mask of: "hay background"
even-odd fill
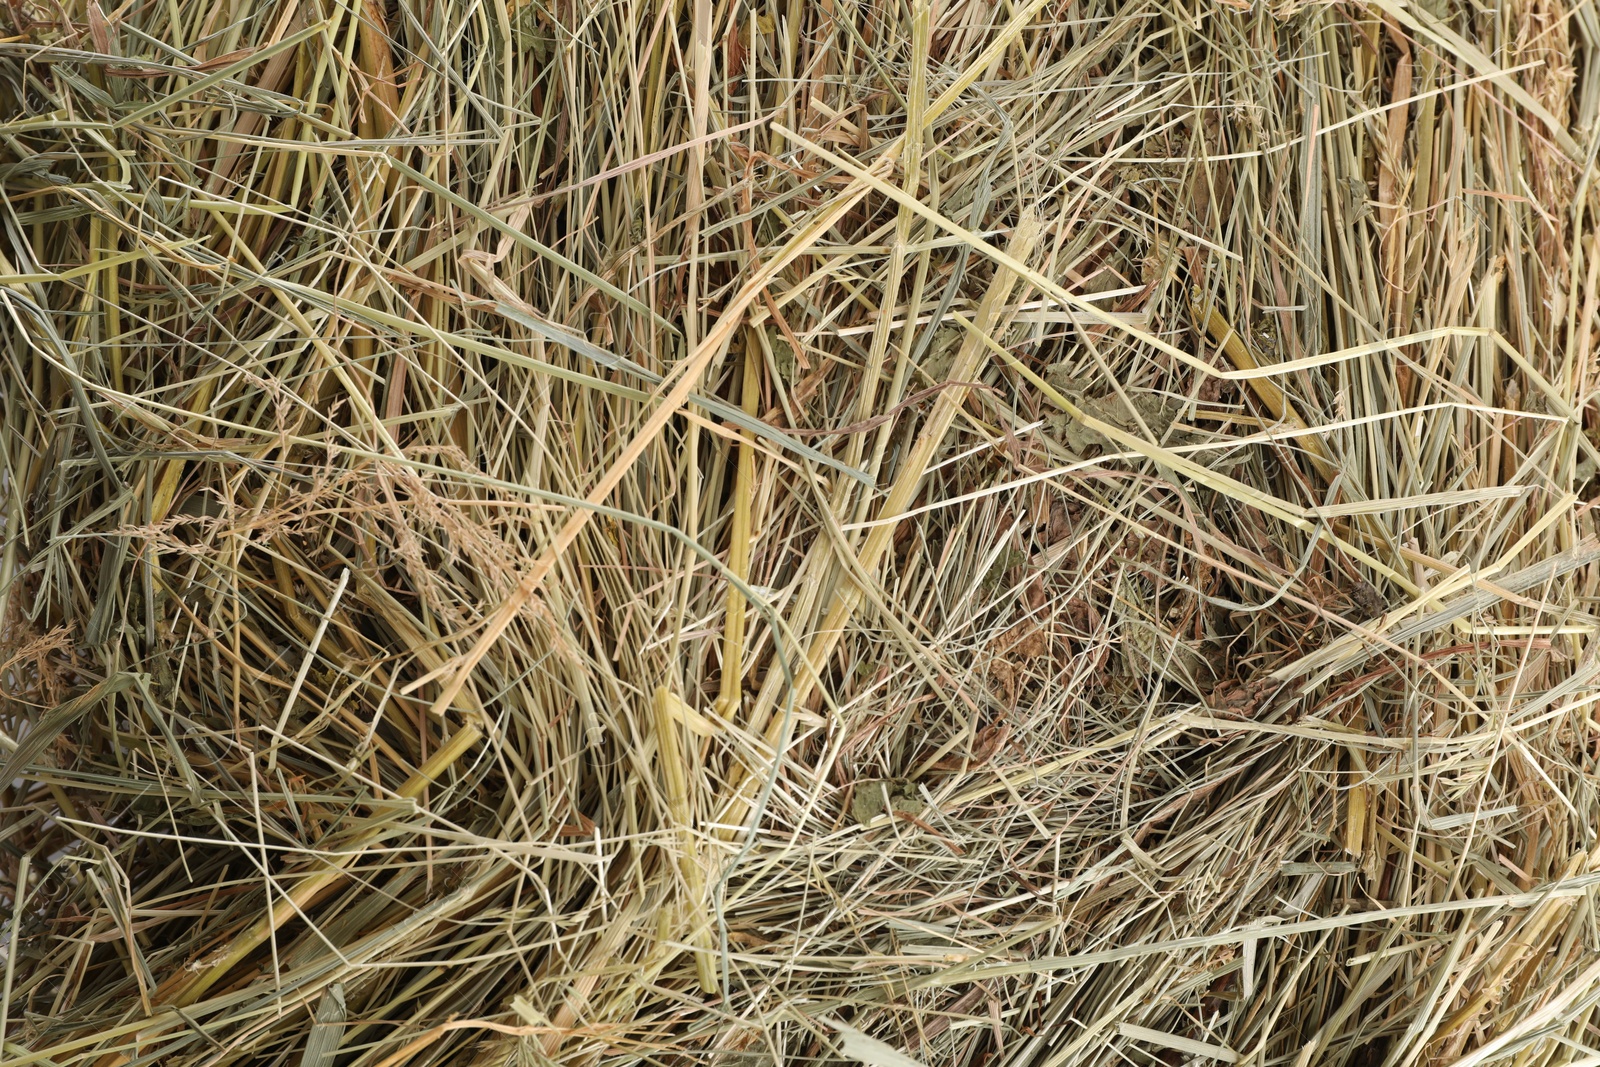
[[[1095,1065],[1600,1063],[1595,661],[1600,550],[1593,515],[1600,18],[1592,4],[1128,2],[608,2],[249,0],[12,1],[0,18],[1,637],[5,705],[0,867],[6,950],[2,1064],[762,1064]]]

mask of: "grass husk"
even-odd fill
[[[43,3],[19,0],[0,13],[0,913],[0,1065],[783,1064],[1588,1067],[1600,1059],[1600,846],[1596,350],[1600,17],[1559,0],[1470,5],[1363,2],[669,3]]]

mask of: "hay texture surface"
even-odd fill
[[[0,891],[3,1067],[840,1064],[1006,1067],[1559,1067],[1600,1063],[1600,853],[1596,346],[1600,300],[1600,13],[1588,0],[1286,0],[661,0],[9,0],[0,14]]]

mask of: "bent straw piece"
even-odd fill
[[[1203,307],[1200,292],[1190,292],[1190,308],[1195,322],[1203,324],[1207,332],[1238,371],[1256,371],[1261,365],[1238,332],[1215,306]],[[1269,378],[1264,376],[1248,378],[1250,386],[1276,419],[1296,430],[1310,429],[1309,425],[1280,387]],[[1331,484],[1338,473],[1319,437],[1307,437],[1302,439],[1311,456],[1311,461],[1326,483]]]

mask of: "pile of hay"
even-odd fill
[[[1600,979],[1596,492],[1600,13],[1593,4],[1190,0],[494,2],[10,0],[0,16],[0,677],[0,920],[5,924],[0,1065],[865,1064],[881,1067],[1595,1065]]]

